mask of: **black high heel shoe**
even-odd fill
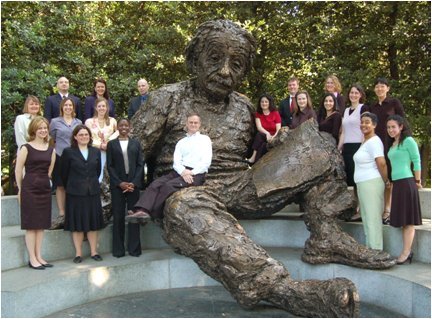
[[[45,267],[43,265],[37,266],[36,267],[32,265],[30,261],[29,260],[28,265],[29,267],[33,269],[40,270],[45,270]]]
[[[401,265],[407,263],[409,260],[409,264],[413,263],[412,262],[413,254],[413,252],[410,252],[410,253],[407,258],[403,261],[402,262],[398,261],[397,262],[398,265]]]

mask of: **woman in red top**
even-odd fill
[[[253,153],[251,157],[245,160],[250,164],[252,164],[259,160],[267,151],[267,143],[271,143],[274,138],[278,133],[281,128],[281,118],[279,114],[274,105],[274,100],[269,94],[264,94],[260,96],[255,116],[256,126],[258,131],[255,137],[253,145]]]

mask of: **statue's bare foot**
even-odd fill
[[[338,278],[323,281],[317,280],[294,281],[286,277],[275,289],[267,300],[279,307],[286,310],[295,315],[306,317],[359,317],[359,296],[356,287],[350,280],[343,278]]]
[[[306,241],[304,251],[302,255],[302,261],[312,264],[338,263],[361,268],[372,269],[384,269],[392,267],[396,264],[396,260],[388,253],[384,251],[367,248],[366,246],[360,244],[348,234],[339,229],[335,229],[330,235],[324,237],[320,236],[312,236]]]

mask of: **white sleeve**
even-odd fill
[[[17,116],[17,117],[14,124],[15,134],[16,143],[18,147],[18,151],[22,145],[26,143],[27,143],[27,138],[26,140],[27,134],[27,129],[28,129],[25,124],[25,118],[22,116]]]
[[[373,143],[368,143],[368,152],[370,153],[371,157],[375,159],[379,157],[384,157],[384,149],[383,144],[380,138],[376,136],[375,140],[370,142],[372,142]]]
[[[176,145],[173,157],[173,169],[180,175],[185,170],[185,166],[183,166],[182,161],[181,149],[182,141],[184,140],[180,140]]]

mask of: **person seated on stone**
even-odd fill
[[[255,119],[256,127],[258,131],[256,135],[252,146],[253,150],[252,156],[246,160],[248,164],[253,164],[261,158],[267,151],[267,143],[271,143],[281,128],[281,118],[279,112],[276,110],[272,96],[264,94],[260,96],[258,102],[257,111],[255,114]]]
[[[307,91],[301,91],[296,94],[295,99],[296,103],[295,104],[295,109],[292,118],[292,122],[290,128],[292,129],[296,128],[304,122],[312,118],[317,119],[315,111],[313,110],[312,103],[311,99]]]
[[[88,119],[93,117],[94,113],[94,108],[96,99],[100,98],[104,98],[108,101],[109,109],[109,116],[115,118],[115,106],[114,102],[110,97],[110,96],[106,81],[102,78],[99,78],[94,81],[94,87],[92,95],[86,97],[84,105],[84,114],[83,123]]]
[[[50,123],[52,119],[60,116],[60,104],[63,99],[68,98],[72,99],[75,107],[74,111],[77,119],[82,119],[81,102],[79,98],[69,93],[69,80],[63,76],[58,79],[56,85],[59,93],[49,96],[45,102],[44,117],[48,119]]]
[[[143,177],[143,170],[144,162],[141,145],[138,140],[129,137],[130,127],[130,123],[128,119],[120,119],[118,122],[119,137],[108,142],[107,149],[107,167],[110,179],[110,187],[112,204],[113,226],[113,231],[112,252],[113,256],[119,258],[125,256],[124,238],[125,236],[125,208],[132,209],[138,200]],[[127,248],[129,255],[137,257],[141,255],[140,232],[140,227],[136,224],[128,223],[128,235]]]
[[[327,93],[325,94],[318,112],[318,118],[319,130],[326,132],[330,134],[334,137],[337,145],[339,141],[339,136],[341,125],[342,119],[341,114],[336,110],[338,109],[336,97],[331,93]]]
[[[212,156],[212,144],[209,137],[200,133],[201,119],[198,114],[193,113],[187,116],[186,126],[187,130],[187,136],[180,140],[176,145],[173,158],[173,167],[174,171],[153,181],[140,197],[134,208],[134,213],[126,217],[131,223],[140,219],[149,219],[151,217],[155,219],[159,219],[163,218],[163,212],[165,201],[171,194],[183,188],[203,185],[205,181],[205,177],[211,164]]]
[[[137,85],[139,93],[139,95],[131,99],[130,105],[128,109],[128,118],[131,119],[133,115],[134,115],[141,105],[142,104],[146,102],[148,98],[148,94],[149,86],[147,81],[143,78],[138,81]]]

